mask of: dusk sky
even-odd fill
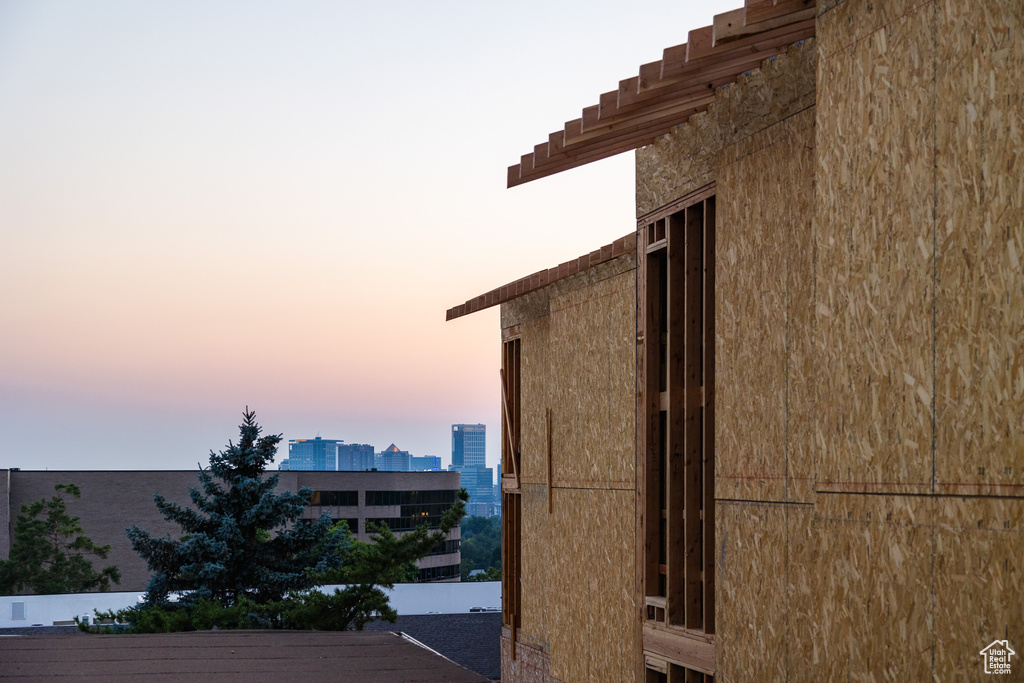
[[[0,1],[0,469],[193,469],[235,437],[244,407],[253,408],[265,430],[292,439],[317,436],[401,449],[450,461],[450,424],[458,422],[487,424],[489,465],[498,462],[500,434],[498,308],[445,323],[445,309],[510,281],[590,251],[635,229],[632,152],[506,191],[506,168],[607,91],[720,13],[743,3],[699,2],[242,2]]]

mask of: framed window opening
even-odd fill
[[[501,483],[502,507],[502,603],[503,625],[509,629],[512,659],[516,658],[516,639],[521,613],[521,490],[520,486],[521,456],[520,442],[521,422],[521,376],[520,372],[521,338],[509,335],[503,340],[501,377],[502,391],[502,479]]]
[[[643,644],[645,659],[645,681],[713,681],[715,617],[714,562],[714,344],[715,197],[713,184],[669,208],[642,221],[638,227],[638,424],[638,453],[642,472],[638,482],[641,546],[640,571],[643,594]],[[669,645],[676,638],[685,638],[690,659],[678,655],[680,648]]]

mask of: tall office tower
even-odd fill
[[[466,511],[471,515],[488,516],[493,514],[494,495],[493,490],[493,470],[486,467],[486,427],[482,424],[452,424],[452,465],[449,469],[459,471],[462,475],[462,484],[470,496]]]
[[[375,457],[376,466],[379,471],[400,472],[410,472],[411,456],[409,452],[400,450],[395,444],[391,444],[390,446]]]
[[[340,471],[366,471],[375,468],[374,457],[375,453],[372,445],[364,444],[349,444],[339,443],[337,446],[337,469]]]
[[[486,427],[482,424],[452,424],[452,465],[457,468],[466,467],[486,467]]]
[[[337,444],[342,443],[340,440],[322,439],[318,436],[313,439],[305,439],[289,440],[287,466],[288,470],[294,471],[298,470],[333,471],[337,470]]]

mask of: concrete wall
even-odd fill
[[[1,531],[11,537],[21,505],[54,496],[54,485],[61,483],[75,483],[81,490],[81,499],[68,499],[69,514],[80,517],[85,534],[98,544],[113,546],[107,561],[94,559],[94,567],[117,566],[122,574],[120,590],[144,591],[149,579],[149,569],[131,547],[124,530],[133,524],[155,535],[169,534],[176,538],[181,532],[180,528],[167,522],[159,513],[152,498],[157,493],[178,504],[190,504],[189,489],[199,485],[196,471],[0,471],[4,481],[9,475],[10,485],[9,523]],[[459,488],[459,474],[455,472],[411,472],[407,473],[281,471],[279,488],[293,491],[305,486],[318,490],[358,490],[360,503],[365,502],[365,490],[430,490]],[[391,517],[401,514],[398,506],[361,506],[354,508],[306,507],[303,518],[317,518],[324,511],[338,518],[359,517],[360,532],[365,527],[362,520],[368,517]],[[420,563],[421,568],[460,563],[460,553],[425,557]],[[0,558],[8,557],[10,541],[0,545]],[[449,538],[459,538],[459,529],[450,532]],[[368,537],[361,532],[359,536],[364,540]]]

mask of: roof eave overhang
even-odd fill
[[[647,145],[709,107],[719,86],[734,82],[743,74],[759,67],[764,60],[783,52],[792,44],[815,36],[816,9],[814,0],[747,0],[745,7],[715,16],[713,24],[689,32],[687,43],[664,49],[662,60],[641,66],[637,76],[620,81],[617,89],[601,95],[597,104],[583,110],[581,117],[568,122],[508,169],[508,187],[512,187]]]

